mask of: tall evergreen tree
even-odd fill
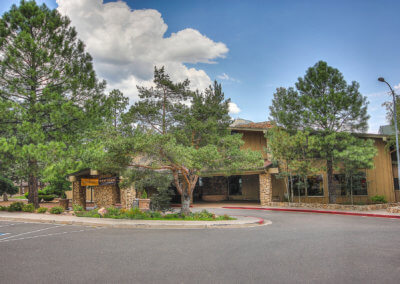
[[[296,90],[290,88],[287,90],[280,88],[274,95],[274,99],[270,110],[271,118],[279,125],[289,130],[307,130],[318,138],[317,144],[317,157],[325,160],[327,170],[329,198],[330,203],[336,203],[336,194],[333,182],[333,168],[336,161],[334,152],[344,150],[349,132],[361,132],[366,131],[368,118],[366,97],[359,92],[359,84],[354,81],[350,84],[347,84],[339,70],[329,66],[326,62],[320,61],[313,66],[309,68],[303,78],[299,78],[296,84]]]
[[[91,56],[85,51],[83,42],[78,39],[75,29],[70,26],[70,20],[66,17],[60,15],[57,10],[51,10],[44,5],[39,6],[33,1],[26,1],[22,0],[19,6],[13,5],[9,11],[4,14],[0,20],[0,106],[3,112],[0,116],[0,128],[3,138],[3,150],[8,147],[23,170],[20,174],[28,179],[29,189],[29,201],[38,207],[37,182],[43,170],[49,162],[59,154],[64,152],[73,145],[81,143],[81,139],[86,130],[100,123],[102,119],[96,120],[99,116],[99,102],[104,101],[102,92],[104,87],[104,83],[99,83],[93,69]]]
[[[125,129],[117,135],[110,136],[106,141],[103,161],[113,161],[106,164],[118,164],[122,170],[131,167],[154,170],[164,170],[172,174],[175,187],[181,196],[182,208],[182,213],[187,215],[190,211],[190,204],[194,188],[201,172],[218,170],[225,172],[262,167],[263,163],[261,153],[253,151],[239,149],[244,143],[239,135],[231,135],[227,128],[230,122],[228,111],[229,100],[225,99],[220,85],[216,82],[203,93],[189,91],[189,80],[177,83],[173,82],[163,68],[155,69],[154,79],[155,87],[151,88],[138,87],[140,100],[131,107],[123,121],[129,121],[130,128],[137,123],[137,128],[130,132]],[[104,163],[96,168],[107,168]]]

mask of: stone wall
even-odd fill
[[[310,203],[298,203],[278,202],[269,202],[268,204],[264,204],[273,207],[296,207],[315,208],[319,209],[340,210],[347,210],[352,211],[350,210],[363,211],[371,211],[375,210],[386,209],[393,206],[399,205],[399,203],[374,204],[366,205],[350,205],[332,204]]]
[[[119,195],[118,191],[119,191],[118,185],[104,185],[102,186],[94,186],[94,202],[97,207],[109,207],[114,205],[120,201],[118,199]]]
[[[136,197],[136,191],[133,185],[131,187],[123,189],[121,189],[121,204],[122,208],[129,209],[132,207],[132,204],[134,200]]]
[[[86,209],[86,187],[81,186],[80,184],[80,180],[79,180],[72,182],[72,204],[75,205],[79,205]]]
[[[267,173],[262,173],[264,174],[259,174],[259,178],[260,196],[260,204],[263,205],[267,205],[272,202],[272,187],[271,174]]]
[[[387,212],[392,213],[400,213],[400,206],[392,206],[394,207],[389,207],[387,208]]]

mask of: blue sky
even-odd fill
[[[164,35],[165,39],[187,28],[196,30],[216,43],[223,43],[230,50],[226,52],[218,51],[219,56],[209,57],[213,64],[196,60],[192,63],[187,63],[187,58],[182,62],[186,67],[205,71],[211,80],[218,79],[223,85],[225,94],[242,110],[232,116],[261,121],[268,119],[268,110],[275,88],[293,86],[299,76],[303,76],[307,68],[322,60],[341,71],[348,82],[355,80],[360,83],[360,91],[369,98],[370,132],[376,132],[379,126],[386,123],[385,110],[380,104],[389,99],[385,85],[377,81],[377,76],[382,76],[394,86],[400,84],[400,39],[399,35],[400,19],[400,1],[254,1],[216,0],[166,1],[137,0],[124,2],[132,9],[155,9],[160,13],[164,22],[168,27]],[[1,1],[0,8],[1,13],[9,9],[10,5],[19,1]],[[112,74],[103,71],[99,73],[111,81],[116,81]],[[43,1],[52,8],[58,7],[56,1]],[[79,25],[77,15],[71,14],[73,24]],[[102,52],[94,50],[94,60]],[[70,13],[74,13],[73,8],[66,8]],[[93,4],[102,2],[93,0]],[[129,68],[136,68],[133,63]]]

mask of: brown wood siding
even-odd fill
[[[263,132],[253,131],[242,131],[239,133],[244,134],[242,138],[245,142],[242,148],[243,149],[249,149],[262,152],[264,158],[267,158],[267,154],[265,151],[265,149],[267,145],[266,139]]]
[[[374,168],[366,171],[368,184],[368,196],[354,196],[354,202],[368,202],[369,197],[376,195],[384,195],[389,202],[394,202],[396,199],[394,189],[394,184],[393,180],[395,168],[392,164],[390,153],[385,148],[385,142],[380,138],[372,138],[377,149],[377,154],[374,160]],[[267,154],[265,151],[265,147],[267,146],[267,142],[263,132],[259,131],[240,131],[243,135],[244,144],[242,149],[250,149],[262,152],[264,158],[267,158]],[[328,203],[328,198],[327,179],[326,172],[321,172],[324,180],[324,197],[301,197],[302,202],[308,202],[312,203],[315,202]],[[283,181],[273,177],[272,184],[273,182],[273,195],[283,200],[283,195],[285,191],[285,186]],[[337,198],[338,203],[348,202],[349,197],[339,196]],[[298,201],[296,197],[294,201]]]
[[[394,188],[392,163],[390,154],[385,148],[385,142],[380,139],[375,139],[375,145],[378,151],[374,159],[374,169],[367,170],[368,192],[368,196],[383,195],[387,198],[388,202],[394,202],[395,200]]]

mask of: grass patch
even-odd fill
[[[22,195],[23,196],[15,196],[9,197],[12,199],[22,199],[23,200],[28,199],[26,197]]]
[[[175,220],[183,221],[181,220],[190,221],[211,221],[232,220],[236,220],[236,219],[227,215],[218,216],[205,210],[199,212],[191,213],[188,215],[183,215],[179,213],[175,213],[163,214],[159,212],[142,212],[137,208],[128,210],[111,207],[107,209],[107,213],[105,213],[103,217],[96,210],[75,212],[75,215],[79,217],[105,218],[120,219],[145,220],[166,220],[177,221]]]

